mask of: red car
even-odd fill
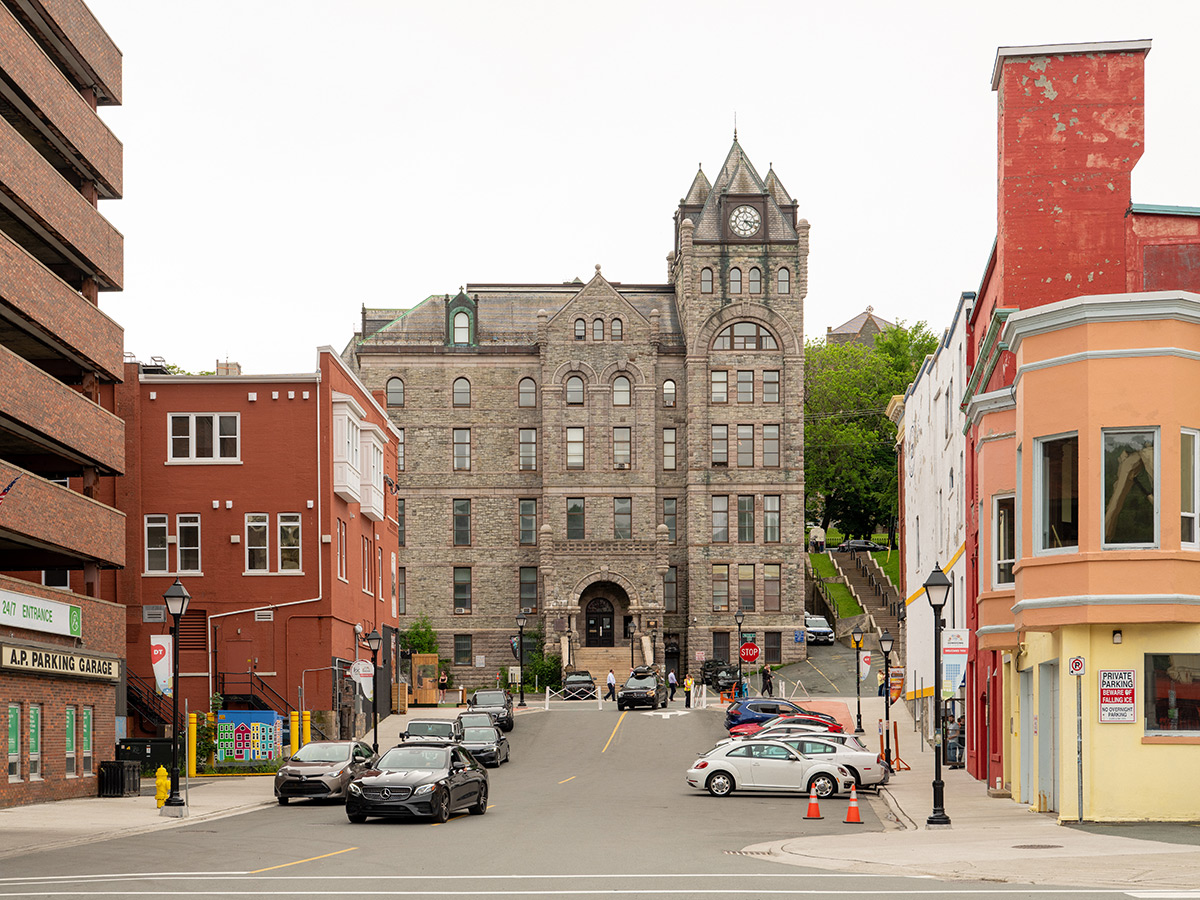
[[[735,726],[729,730],[730,736],[749,735],[754,735],[766,726],[786,721],[798,723],[815,725],[834,733],[841,733],[845,731],[841,724],[814,716],[806,715],[780,715],[760,723],[751,723]]]

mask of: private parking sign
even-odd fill
[[[1137,719],[1135,690],[1136,670],[1099,670],[1099,722],[1104,723],[1135,723]]]

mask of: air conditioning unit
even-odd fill
[[[456,607],[454,611],[456,615],[457,614],[465,614],[468,612],[467,608],[460,607]]]
[[[520,609],[522,614],[530,614],[534,612],[534,608],[530,607],[524,607]]]
[[[616,469],[628,469],[630,464],[626,463],[616,463],[615,466]]]

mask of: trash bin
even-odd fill
[[[140,763],[136,760],[101,761],[98,782],[99,797],[121,797],[138,796],[140,792]]]
[[[168,738],[136,739],[124,739],[117,744],[117,760],[132,760],[137,761],[142,771],[150,775],[161,765],[170,770],[172,766],[172,740]],[[186,765],[186,741],[181,741],[179,763],[182,772]]]

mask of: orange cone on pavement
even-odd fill
[[[808,809],[804,819],[823,819],[819,807],[818,799],[815,787],[810,790],[810,795]]]
[[[849,805],[846,818],[843,823],[852,824],[863,824],[860,815],[856,792],[856,787],[852,785],[851,789]]]

